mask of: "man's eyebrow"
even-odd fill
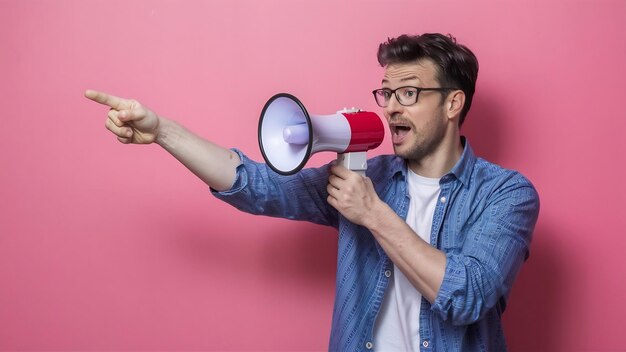
[[[404,82],[408,81],[417,80],[419,81],[419,78],[415,75],[414,75],[400,79],[400,82]],[[382,81],[383,85],[385,83],[389,83],[389,81],[388,80],[384,78]]]
[[[415,75],[411,75],[413,76],[406,77],[401,79],[400,81],[403,82],[413,80],[418,80],[419,82],[419,78]]]

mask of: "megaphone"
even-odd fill
[[[281,175],[291,175],[301,170],[313,153],[324,151],[338,152],[338,162],[350,169],[364,175],[367,167],[366,156],[366,151],[377,147],[381,144],[384,137],[384,126],[377,114],[355,109],[346,109],[330,115],[309,115],[303,104],[293,95],[286,93],[279,93],[269,99],[262,110],[258,128],[258,136],[260,148],[264,159],[270,168]]]

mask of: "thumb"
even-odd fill
[[[119,119],[124,122],[135,121],[143,119],[146,115],[146,110],[143,108],[134,108],[136,109],[131,109],[123,110],[119,111],[118,116]]]

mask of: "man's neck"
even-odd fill
[[[452,133],[444,139],[438,148],[432,153],[419,160],[408,160],[408,167],[417,174],[425,177],[436,178],[440,178],[451,170],[456,164],[460,158],[463,152],[463,147],[459,133]]]

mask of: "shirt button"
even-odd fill
[[[392,273],[391,270],[386,270],[384,273],[384,274],[387,278],[391,277]]]
[[[371,350],[373,347],[373,343],[371,342],[367,342],[365,345],[365,347],[369,350]]]
[[[424,346],[422,347],[428,348],[429,344],[430,343],[426,340],[424,340],[422,344]]]
[[[447,197],[443,196],[440,198],[441,203],[445,203],[446,202],[446,198]]]

